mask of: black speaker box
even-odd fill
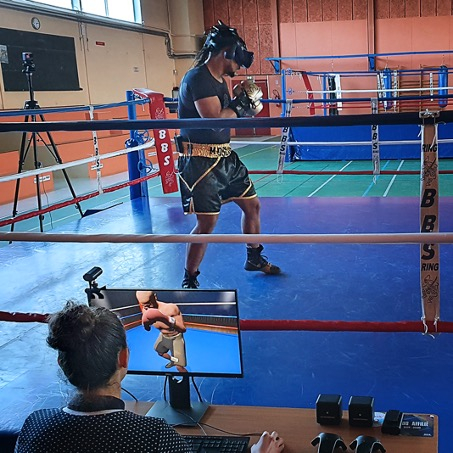
[[[316,404],[316,411],[317,423],[323,425],[339,425],[341,421],[342,417],[342,399],[341,395],[320,394],[317,399]]]
[[[374,419],[374,398],[367,396],[351,396],[349,403],[349,423],[351,426],[368,427],[372,427]]]

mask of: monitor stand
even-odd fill
[[[190,382],[188,376],[179,377],[177,376],[169,376],[169,386],[170,402],[164,401],[158,401],[154,403],[151,409],[147,412],[146,416],[162,418],[170,425],[175,426],[194,426],[198,424],[209,406],[206,402],[190,402]]]

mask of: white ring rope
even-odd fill
[[[106,159],[126,154],[130,152],[151,148],[155,146],[154,138],[151,141],[142,145],[135,147],[127,148],[109,153],[96,155],[87,158],[65,163],[22,172],[17,174],[8,175],[4,176],[0,176],[0,183],[38,175],[52,171],[56,171],[77,166],[88,163],[94,162],[95,164],[102,159]],[[286,144],[289,146],[303,145],[308,146],[371,146],[372,141],[342,142],[309,142],[293,141]],[[421,140],[402,140],[400,141],[380,141],[378,145],[419,145]],[[231,144],[258,145],[279,146],[279,142],[242,141],[232,141]],[[453,143],[453,139],[439,139],[437,143]]]
[[[453,244],[453,233],[438,233],[434,232],[426,233],[377,233],[355,234],[201,234],[170,234],[166,235],[158,234],[77,234],[51,233],[4,232],[0,232],[0,241],[82,243],[306,243],[342,243],[365,244],[433,244],[440,243]]]
[[[301,145],[320,146],[371,146],[373,141],[338,142],[324,142],[318,141],[314,142],[298,141],[288,141],[287,144],[289,146]],[[379,145],[387,146],[400,145],[420,145],[422,140],[400,140],[398,141],[379,141]],[[269,142],[271,141],[261,142],[257,141],[239,142],[232,141],[231,144],[263,145],[274,146],[280,146],[280,142]],[[438,139],[438,143],[453,143],[453,139]],[[276,139],[280,137],[275,136]]]
[[[0,177],[0,183],[32,176],[38,175],[52,171],[60,170],[81,165],[87,163],[95,163],[99,160],[110,158],[136,151],[153,147],[154,145],[154,138],[151,141],[142,145],[135,147],[127,148],[109,153],[103,154],[99,154],[99,156],[94,156],[76,161],[61,164],[57,164],[52,166],[27,171],[16,174],[4,176]]]

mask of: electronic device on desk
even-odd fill
[[[147,415],[163,418],[172,426],[194,426],[200,421],[208,407],[207,402],[190,400],[190,380],[194,377],[243,377],[242,355],[237,295],[236,290],[156,289],[112,289],[100,288],[92,282],[87,290],[89,305],[106,307],[116,313],[125,327],[130,355],[128,373],[133,374],[166,376],[169,381],[169,399],[155,402]],[[151,297],[157,296],[158,309],[164,314],[162,320],[142,324],[142,314],[148,311],[146,305],[140,305],[137,297],[144,298],[147,294]],[[167,316],[169,307],[165,304],[175,304],[182,316]],[[180,326],[181,320],[186,330],[181,332]]]
[[[183,435],[183,437],[188,443],[194,453],[215,453],[213,452],[222,453],[247,453],[250,438],[246,436],[239,437],[233,436],[212,436],[190,435]]]

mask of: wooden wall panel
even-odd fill
[[[406,0],[405,5],[406,6],[405,10],[405,17],[419,17],[420,15],[420,1],[422,0]]]
[[[261,63],[261,69],[260,74],[273,74],[274,72],[272,65],[267,61],[265,61],[265,58],[274,57],[276,56],[274,49],[273,34],[273,28],[272,24],[259,24],[259,40]]]
[[[402,1],[398,2],[391,2],[390,5],[390,10],[389,17],[392,18],[404,18],[405,16],[405,3]]]
[[[351,21],[360,21],[366,24],[368,19],[368,8],[369,0],[203,0],[205,27],[210,27],[219,18],[238,29],[238,33],[246,40],[249,49],[255,53],[255,62],[249,70],[241,70],[239,74],[246,74],[256,75],[273,73],[273,68],[264,58],[278,55],[281,48],[284,55],[292,43],[286,42],[294,33],[297,43],[297,37],[298,24],[305,27],[311,24],[320,31],[323,22],[349,30],[348,26],[341,23]],[[375,20],[383,19],[400,20],[410,28],[410,23],[404,21],[419,20],[423,18],[440,16],[447,17],[453,15],[453,0],[374,0],[375,7],[374,16]],[[395,48],[402,41],[404,30],[400,29],[395,31],[400,37],[397,42],[388,43]],[[365,47],[369,39],[365,29],[362,39]],[[375,33],[379,34],[382,30],[377,29],[385,22],[380,21]],[[316,36],[323,35],[312,29]],[[323,50],[327,51],[324,43]],[[299,39],[306,40],[306,36]]]
[[[451,0],[437,0],[437,15],[440,16],[447,16],[451,15]]]
[[[271,0],[258,0],[258,5],[257,3],[258,11],[258,23],[261,24],[272,24],[272,16],[273,18],[272,9],[272,5],[273,1]]]
[[[375,0],[375,15],[376,19],[386,19],[390,17],[390,0]]]
[[[307,0],[308,20],[308,22],[321,22],[322,20],[322,0]]]
[[[421,3],[420,8],[420,13],[422,17],[427,17],[436,16],[437,14],[437,4],[436,0],[424,0],[419,3]]]
[[[355,20],[366,20],[367,18],[367,0],[353,0],[353,15],[352,19]]]
[[[242,25],[243,23],[243,14],[244,16],[243,1],[241,0],[229,0],[228,2],[229,20],[229,24],[233,27],[237,28],[238,25]]]
[[[307,1],[309,0],[303,0],[297,1],[293,0],[294,22],[295,23],[303,22],[307,22],[308,20],[308,8]]]
[[[322,3],[322,20],[325,21],[335,21],[338,19],[337,4],[337,0],[323,0]]]
[[[258,21],[257,0],[243,0],[243,21],[244,25],[257,25]]]
[[[353,16],[353,4],[352,0],[346,0],[342,1],[338,1],[338,20],[343,21],[348,20],[352,20]]]
[[[229,22],[229,17],[228,4],[229,3],[224,0],[215,0],[214,5],[214,12],[215,14],[214,23],[217,23],[218,19],[228,24]]]
[[[254,61],[250,68],[246,70],[248,74],[260,74],[261,66],[261,59],[259,43],[258,30],[258,24],[256,23],[252,25],[244,25],[244,39],[247,44],[248,49],[254,52]]]
[[[279,23],[294,23],[293,8],[293,0],[277,0],[278,16]]]
[[[216,21],[214,11],[214,0],[203,0],[204,25],[205,31],[209,29],[215,22]]]

